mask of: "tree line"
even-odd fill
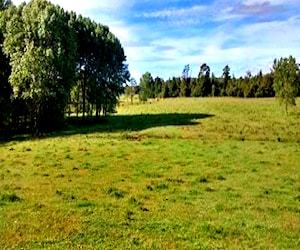
[[[57,128],[65,124],[65,112],[81,115],[83,119],[94,114],[98,117],[113,112],[124,89],[123,85],[130,77],[123,48],[119,40],[110,32],[108,27],[73,12],[68,12],[59,6],[44,0],[32,0],[15,7],[10,0],[0,0],[0,132],[6,133],[10,132],[29,131],[34,134],[40,134]]]
[[[209,66],[205,63],[200,66],[198,77],[191,77],[189,73],[189,65],[185,66],[183,71],[181,77],[174,77],[165,81],[159,77],[153,78],[150,72],[143,74],[140,80],[138,91],[140,100],[145,101],[150,98],[190,97],[216,97],[220,96],[243,97],[278,97],[280,101],[286,104],[286,111],[289,104],[295,104],[295,97],[300,95],[300,75],[299,66],[291,55],[289,58],[274,59],[273,67],[270,73],[264,74],[260,71],[257,75],[252,75],[250,71],[246,72],[246,76],[237,78],[230,73],[230,68],[227,64],[223,70],[221,77],[216,77],[211,71]]]

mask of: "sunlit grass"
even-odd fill
[[[154,127],[143,132],[143,134],[158,136],[163,133],[185,138],[222,139],[253,140],[267,140],[274,141],[279,140],[284,141],[300,141],[300,135],[299,124],[300,116],[299,101],[297,106],[291,109],[290,114],[286,115],[284,111],[273,98],[257,99],[214,98],[181,98],[177,99],[155,100],[144,104],[140,104],[136,101],[135,105],[129,105],[125,100],[121,103],[118,114],[149,114],[172,113],[186,114],[191,113],[195,113],[212,115],[212,118],[198,120],[196,126],[166,127],[167,128]]]
[[[109,118],[106,124],[75,131],[47,138],[1,143],[0,150],[0,245],[3,249],[209,249],[298,249],[300,245],[300,180],[299,176],[300,148],[300,112],[297,106],[288,117],[273,99],[233,99],[229,98],[155,100],[150,103],[129,105],[126,101],[121,103],[117,115]],[[123,118],[127,121],[123,131],[121,122]],[[181,114],[176,123],[176,116],[169,114]],[[199,117],[189,122],[190,117]]]

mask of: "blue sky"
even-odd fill
[[[245,75],[249,69],[254,75],[261,69],[265,72],[269,72],[274,59],[291,55],[300,61],[300,7],[299,0],[272,0],[268,1],[250,0],[217,0],[211,1],[179,0],[64,0],[50,0],[54,3],[58,4],[67,10],[73,10],[96,21],[109,26],[111,31],[119,38],[124,48],[131,74],[138,81],[143,73],[149,71],[153,77],[159,76],[165,79],[175,76],[180,76],[185,65],[190,64],[192,76],[198,75],[200,64],[207,63],[216,76],[220,76],[225,65],[229,65],[232,73],[237,77]],[[20,4],[20,0],[14,0],[14,4]]]

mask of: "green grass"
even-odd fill
[[[109,117],[107,123],[79,128],[72,127],[67,131],[53,134],[47,138],[4,142],[0,146],[0,249],[252,249],[300,249],[300,116],[299,103],[287,116],[274,99],[191,98],[154,101],[150,103],[129,105],[126,101],[121,102],[117,115]]]

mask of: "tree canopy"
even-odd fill
[[[123,85],[130,77],[123,48],[119,40],[110,32],[108,27],[94,22],[72,12],[66,12],[60,7],[45,0],[32,0],[19,6],[9,6],[9,2],[1,0],[0,6],[3,11],[1,15],[1,24],[0,41],[2,45],[4,54],[0,54],[1,58],[7,58],[5,67],[1,65],[0,76],[4,75],[10,80],[5,84],[1,77],[1,88],[7,88],[7,94],[1,94],[0,102],[0,109],[7,109],[1,101],[1,98],[9,98],[11,89],[13,108],[10,113],[5,115],[8,122],[13,128],[22,127],[29,127],[33,133],[38,134],[61,125],[64,121],[65,111],[68,107],[82,113],[84,118],[87,111],[91,113],[95,110],[97,115],[113,112],[119,96],[123,91]],[[1,60],[1,64],[6,61]]]
[[[140,80],[140,85],[141,89],[140,96],[147,96],[147,98],[160,97],[166,98],[175,97],[205,97],[210,96],[214,97],[219,96],[246,97],[274,97],[275,93],[279,100],[287,106],[295,103],[295,97],[300,94],[300,75],[299,64],[297,64],[295,59],[291,56],[288,58],[282,58],[279,60],[275,59],[273,69],[270,73],[263,74],[261,70],[256,74],[252,74],[249,70],[245,74],[245,76],[237,78],[233,75],[231,77],[230,68],[227,64],[223,69],[222,75],[218,77],[213,73],[209,65],[205,63],[200,64],[199,72],[197,77],[192,77],[187,73],[189,70],[189,65],[186,65],[180,77],[174,77],[164,81],[162,78],[157,77],[156,79],[160,79],[161,88],[159,88],[160,92],[155,91],[155,96],[153,93],[154,83],[150,72],[145,73]]]
[[[289,105],[296,105],[295,97],[297,96],[299,89],[299,67],[296,63],[296,59],[291,56],[288,58],[281,58],[278,60],[275,59],[273,64],[274,76],[274,88],[276,96],[279,100],[281,104],[282,102],[285,106],[286,113],[287,113]]]

